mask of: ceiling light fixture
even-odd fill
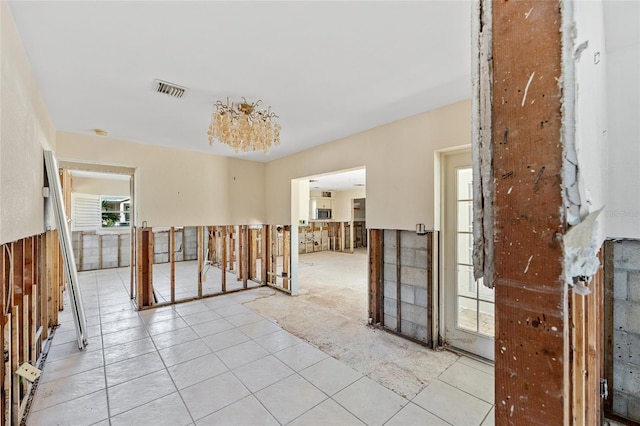
[[[105,130],[99,129],[94,129],[94,133],[97,135],[102,136],[107,136],[108,134],[109,133]]]
[[[229,103],[228,97],[226,104],[218,100],[214,105],[214,110],[212,114],[208,134],[209,145],[213,145],[214,138],[232,148],[236,153],[261,150],[266,154],[272,145],[279,145],[279,138],[281,127],[277,120],[278,116],[272,112],[270,106],[267,110],[258,108],[260,100],[249,104],[243,96],[241,103]]]

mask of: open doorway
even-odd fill
[[[335,310],[338,314],[366,323],[368,317],[367,292],[367,251],[368,243],[366,217],[366,168],[359,168],[326,174],[306,177],[292,181],[292,220],[297,226],[297,250],[292,249],[298,257],[296,264],[298,280],[298,294],[309,299],[319,307]]]

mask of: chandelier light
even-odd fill
[[[271,107],[265,110],[259,107],[261,100],[249,104],[243,96],[242,102],[230,104],[228,97],[226,104],[219,100],[215,103],[208,132],[208,142],[211,146],[216,139],[234,149],[236,153],[261,150],[266,154],[272,145],[279,145],[279,136],[281,128],[276,114],[271,111]]]

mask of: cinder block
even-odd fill
[[[419,235],[412,231],[402,231],[401,236],[401,247],[404,247],[416,249],[425,249],[426,251],[427,245],[427,241],[428,235]]]
[[[98,241],[97,236],[91,235],[85,235],[83,241],[83,247],[84,249],[88,249],[97,248],[98,246]]]
[[[627,271],[618,269],[614,271],[614,298],[620,300],[626,300],[628,297],[628,278]]]
[[[632,419],[639,420],[640,418],[640,397],[637,393],[636,395],[629,396],[628,401],[628,417]]]
[[[401,321],[401,330],[400,330],[402,334],[413,338],[416,338],[416,324],[406,321],[403,318]]]
[[[415,249],[411,248],[403,247],[401,249],[401,265],[405,266],[414,267],[415,267]]]
[[[425,307],[425,309],[428,305],[428,293],[426,289],[415,287],[415,299],[414,304],[421,307]]]
[[[423,288],[427,289],[427,271],[426,269],[403,266],[401,268],[401,276],[400,280],[402,284],[412,285]]]
[[[428,332],[427,327],[419,325],[416,325],[416,339],[426,342],[428,341]]]
[[[614,363],[640,365],[640,333],[621,331],[614,331],[614,339],[613,343],[614,355],[613,357]]]
[[[396,316],[397,316],[397,301],[392,299],[384,298],[384,311],[385,315]]]
[[[415,287],[413,286],[405,285],[401,285],[401,301],[405,303],[412,304],[416,303],[415,302]]]
[[[384,245],[385,247],[394,248],[396,247],[396,232],[395,230],[391,230],[385,229],[384,232]]]
[[[622,240],[614,242],[614,267],[631,270],[640,270],[640,240]]]
[[[384,263],[384,279],[385,281],[389,281],[396,282],[397,280],[396,271],[397,269],[395,264],[392,264]]]
[[[107,262],[103,261],[102,267],[104,268],[102,269],[110,268],[114,268],[118,266],[117,261],[113,262],[114,261]]]
[[[636,303],[640,303],[640,271],[629,271],[628,274],[628,278],[627,282],[628,286],[628,300]],[[614,289],[615,287],[615,281],[614,283]]]
[[[613,410],[616,414],[624,416],[628,416],[628,395],[618,390],[613,390]],[[615,383],[615,378],[614,381]]]
[[[387,298],[396,300],[397,298],[397,285],[395,282],[389,281],[384,281],[384,297]]]
[[[631,395],[640,395],[640,366],[633,365],[628,363],[625,370],[626,374],[624,385],[626,389],[625,391]]]
[[[395,265],[397,257],[396,253],[396,249],[395,247],[391,247],[385,246],[384,249],[384,263],[387,264]]]
[[[393,330],[397,330],[397,318],[394,316],[389,315],[385,314],[384,317],[384,326]]]
[[[427,269],[428,267],[428,250],[424,249],[416,249],[415,252],[415,258],[414,265],[415,267]]]
[[[401,315],[402,321],[407,321],[415,324],[426,325],[428,320],[426,308],[421,307],[414,305],[403,303],[401,305]]]

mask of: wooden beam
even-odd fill
[[[605,240],[603,248],[603,265],[604,269],[603,286],[603,304],[602,309],[603,313],[602,320],[604,327],[603,343],[604,347],[603,377],[607,380],[610,388],[613,388],[614,382],[613,367],[614,369],[614,244],[614,240]],[[610,396],[604,402],[604,412],[608,415],[613,414],[613,399],[612,390]]]
[[[170,229],[169,238],[170,263],[170,282],[171,290],[170,288],[171,296],[171,303],[175,303],[175,228],[173,225]]]
[[[396,290],[397,302],[397,325],[396,330],[400,333],[402,332],[401,319],[402,319],[401,310],[401,259],[401,231],[396,229],[396,276],[397,286]],[[352,234],[352,229],[350,229],[350,233]]]
[[[290,261],[291,235],[290,226],[285,226],[283,232],[283,269],[282,273],[283,279],[283,286],[286,290],[290,290]]]
[[[562,136],[562,91],[558,82],[562,80],[562,15],[560,1],[492,1],[492,54],[493,62],[492,91],[493,179],[495,183],[494,210],[494,253],[496,300],[495,357],[495,378],[496,424],[569,424],[569,356],[567,286],[563,281],[563,260],[562,237],[565,228],[562,191],[563,145]]]
[[[427,343],[430,347],[435,348],[434,341],[433,328],[430,323],[433,317],[433,310],[434,298],[432,297],[434,284],[433,281],[433,257],[434,235],[434,231],[428,232],[426,236],[427,240],[426,265],[427,265],[427,293],[428,297],[427,304],[427,317],[425,326],[427,329]]]
[[[250,245],[249,226],[245,224],[242,228],[243,230],[243,252],[241,252],[243,268],[242,278],[243,282],[243,288],[248,288],[248,284],[250,263]]]
[[[153,255],[154,251],[153,244],[153,233],[152,228],[139,228],[137,238],[137,263],[138,267],[137,282],[137,303],[138,309],[148,306],[152,306],[154,302],[153,297]]]
[[[383,295],[380,294],[383,292],[383,278],[382,274],[384,246],[382,237],[383,231],[378,229],[369,230],[371,243],[369,249],[369,287],[368,291],[369,295],[368,301],[369,314],[372,324],[382,323],[382,310],[381,300],[383,303]]]
[[[226,277],[227,255],[227,226],[221,227],[222,237],[221,235],[222,241],[222,250],[221,271],[221,290],[223,293],[226,292]]]
[[[203,289],[203,282],[202,278],[204,261],[203,256],[204,241],[203,234],[203,227],[198,225],[197,230],[197,264],[198,272],[197,285],[198,297],[202,297]]]
[[[250,229],[250,256],[249,263],[250,267],[249,276],[250,279],[256,279],[257,273],[258,244],[258,229]]]
[[[261,282],[266,285],[269,282],[267,272],[268,274],[269,254],[269,250],[268,237],[270,233],[270,225],[262,225],[261,246]]]

